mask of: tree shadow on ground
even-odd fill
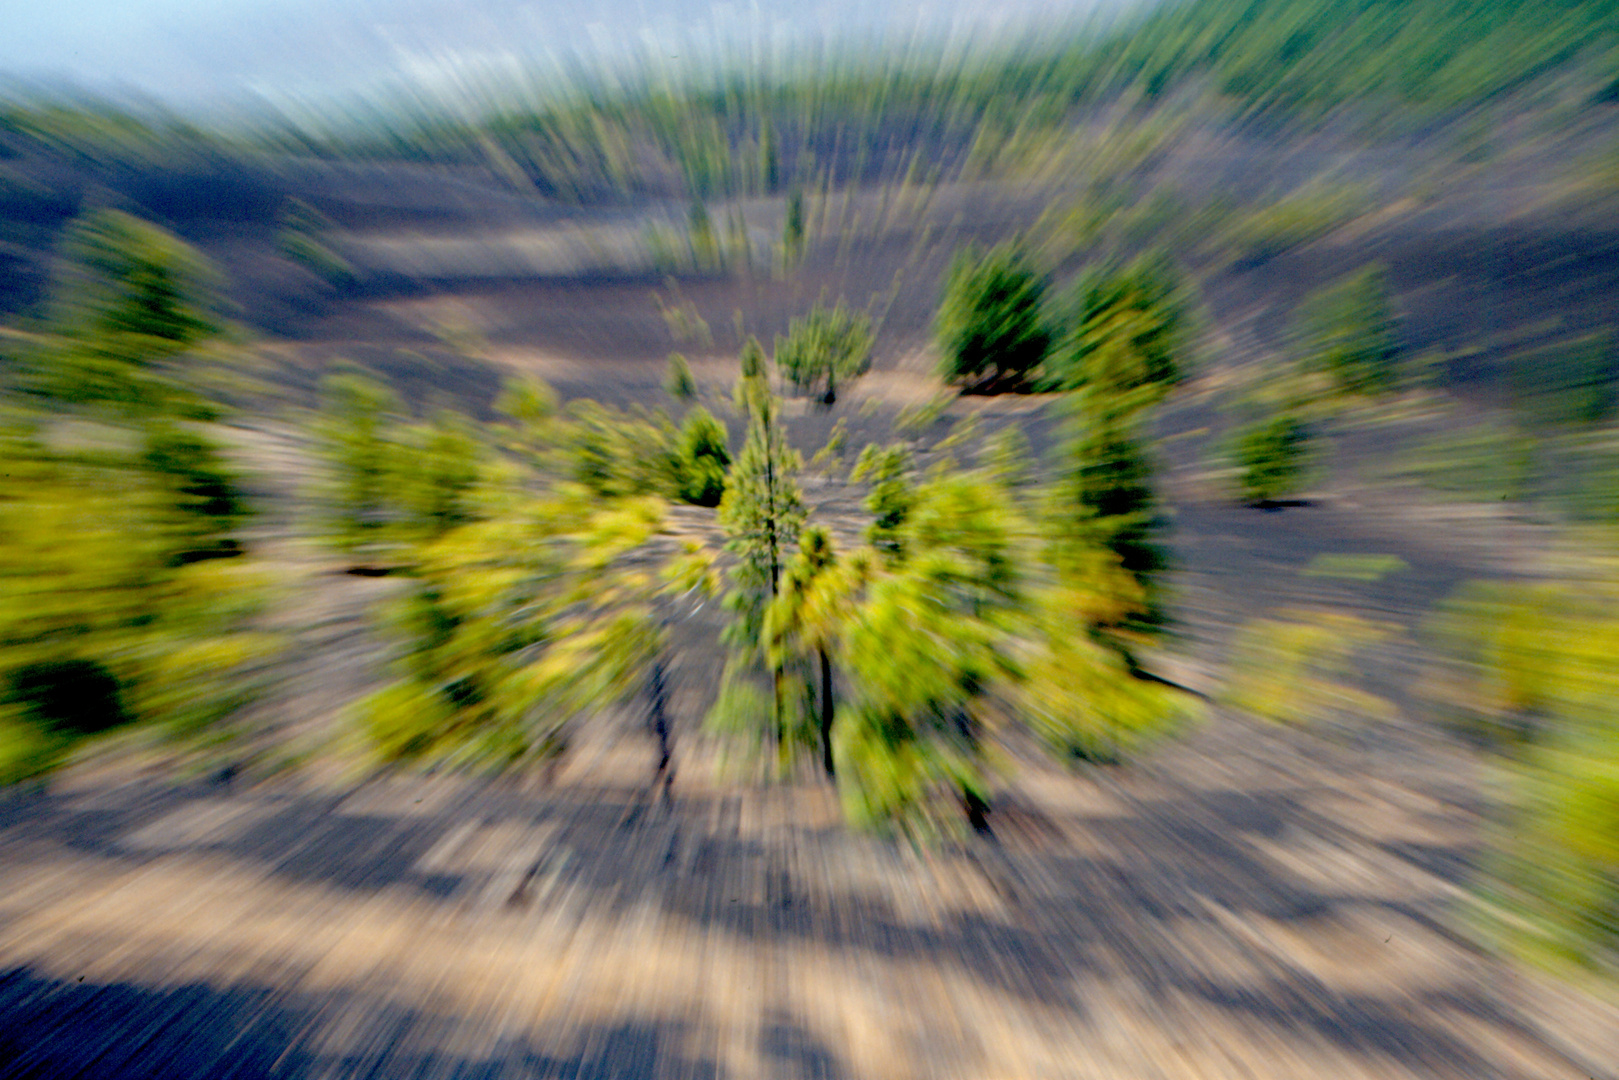
[[[687,1056],[679,1049],[689,1041],[683,1023],[635,1021],[577,1027],[569,1036],[569,1049],[548,1050],[521,1039],[491,1037],[486,1049],[472,1055],[447,1051],[455,1024],[445,1018],[389,1004],[338,995],[316,997],[259,986],[215,987],[196,983],[158,988],[131,984],[55,979],[23,967],[0,973],[0,1077],[13,1080],[90,1076],[103,1080],[214,1080],[221,1077],[302,1080],[329,1077],[453,1076],[458,1078],[548,1080],[718,1080],[722,1071],[712,1058]],[[788,1054],[813,1063],[831,1060],[812,1040]],[[837,1071],[799,1071],[797,1075],[839,1080]],[[344,1023],[323,1028],[321,1019],[341,1016]]]
[[[455,903],[488,886],[492,872],[423,869],[423,855],[456,829],[528,827],[555,857],[545,872],[559,879],[521,905],[542,908],[559,891],[583,898],[581,909],[607,920],[649,903],[666,919],[697,934],[722,933],[759,950],[809,946],[832,954],[937,966],[1033,1008],[1062,1010],[1082,1023],[1091,1009],[1079,986],[1128,978],[1159,1003],[1198,1001],[1243,1027],[1306,1034],[1368,1061],[1395,1061],[1421,1075],[1526,1077],[1456,1031],[1455,1014],[1502,1035],[1535,1041],[1484,974],[1486,961],[1447,931],[1450,919],[1437,893],[1301,877],[1266,854],[1277,845],[1307,841],[1302,850],[1349,851],[1358,840],[1312,806],[1308,784],[1282,789],[1213,792],[1169,783],[1121,801],[1125,810],[1068,821],[1089,840],[1082,852],[1055,840],[1055,825],[1033,846],[974,840],[966,848],[1002,896],[999,910],[937,908],[923,919],[880,890],[828,887],[816,870],[863,859],[902,889],[927,887],[896,851],[849,837],[838,827],[783,824],[775,833],[739,829],[735,798],[678,794],[670,806],[631,791],[562,789],[527,795],[502,786],[472,786],[431,814],[295,796],[269,798],[249,825],[193,849],[267,870],[274,879],[362,893],[401,887],[417,889],[424,903]],[[303,1054],[283,1033],[325,1005],[286,1003],[269,991],[100,987],[92,997],[27,972],[12,972],[0,997],[0,1030],[36,1032],[41,1054],[59,1054],[61,1066],[3,1075],[62,1075],[97,1017],[131,1017],[162,1032],[194,1029],[193,1013],[243,1017],[251,1037],[232,1045],[250,1076],[258,1061],[252,1042]],[[1439,982],[1380,990],[1337,987],[1281,951],[1257,953],[1231,924],[1295,926],[1304,935],[1347,912],[1380,913],[1436,931],[1453,953]],[[121,805],[80,807],[71,798],[13,797],[0,808],[0,861],[12,840],[49,840],[110,859],[139,860],[123,839],[191,802],[219,803],[215,788],[131,791]],[[527,1057],[457,1064],[459,1075],[632,1076],[618,1064],[660,1053],[669,1036],[659,1029],[629,1027],[602,1033],[621,1048],[599,1062]],[[837,1076],[837,1056],[788,1016],[762,1017],[762,1047],[782,1076]],[[1462,881],[1475,851],[1465,843],[1417,845],[1392,840],[1376,850],[1390,864]],[[1213,935],[1250,960],[1229,971],[1212,967],[1189,940]],[[369,1020],[375,1039],[392,1044],[440,1020]],[[182,1066],[216,1052],[210,1034],[178,1057]],[[161,1071],[97,1072],[98,1076],[213,1075],[205,1069]],[[333,1061],[311,1057],[289,1075],[320,1075]],[[713,1063],[687,1063],[699,1075]]]

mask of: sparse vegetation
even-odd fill
[[[688,360],[678,352],[669,355],[664,383],[665,392],[675,400],[685,402],[696,400],[697,388]]]
[[[1451,919],[1461,887],[1496,942],[1604,977],[1619,971],[1619,356],[1606,239],[1618,24],[1611,3],[1188,0],[1015,47],[932,54],[924,44],[810,62],[622,69],[557,90],[548,79],[456,80],[454,103],[416,89],[320,119],[262,119],[225,132],[90,102],[0,104],[0,782],[39,780],[100,753],[58,792],[8,794],[0,840],[22,867],[1,1024],[38,1003],[100,1013],[63,972],[85,972],[117,1001],[147,1007],[124,970],[181,948],[198,967],[157,1008],[208,993],[208,957],[229,961],[225,985],[256,983],[261,958],[214,947],[191,926],[189,900],[125,947],[104,903],[142,911],[159,870],[195,889],[199,924],[241,883],[213,872],[250,856],[282,901],[398,923],[443,943],[426,912],[464,911],[476,926],[471,967],[550,1034],[558,1017],[582,1025],[523,1063],[576,1073],[928,1073],[964,1046],[1007,1057],[956,1072],[1038,1074],[1056,1061],[1130,1074],[1129,1039],[1104,1039],[1095,1061],[1040,1042],[1076,1025],[1061,962],[1025,981],[981,964],[980,934],[1010,932],[1030,951],[1084,952],[1104,1027],[1134,1030],[1126,996],[1217,1036],[1220,1023],[1270,1026],[1179,1051],[1186,1071],[1260,1072],[1222,1047],[1406,1073],[1444,1059],[1456,1072],[1541,1074],[1584,1066],[1572,1041],[1537,1058],[1529,1050],[1558,1001],[1477,999],[1473,981],[1512,970]],[[274,1059],[293,1071],[443,1072],[483,1069],[437,1028],[484,998],[446,983],[457,962],[339,966],[342,1038],[301,1035]],[[803,970],[901,960],[924,974],[919,1009],[966,1001],[985,1018],[932,1042],[952,1018],[891,1024],[882,979],[764,980],[747,952],[789,928]],[[657,944],[629,979],[591,981],[558,950]],[[257,1028],[302,1032],[301,997],[225,995]],[[387,982],[388,1016],[421,1014],[439,1044],[360,1030]],[[318,763],[307,778],[228,792],[272,761]],[[667,986],[744,988],[741,1006],[671,1002]],[[176,767],[207,764],[211,787],[150,794]],[[26,905],[122,875],[40,921]],[[580,973],[578,994],[529,993],[553,970]],[[1209,728],[1168,754],[1154,744],[1206,717]],[[336,864],[335,883],[304,880],[311,864]]]

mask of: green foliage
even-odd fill
[[[1068,390],[1091,386],[1119,396],[1140,392],[1146,404],[1154,403],[1184,378],[1186,306],[1174,269],[1161,258],[1144,258],[1121,268],[1095,268],[1082,275],[1070,292],[1062,335],[1046,364],[1045,383],[1052,389]]]
[[[174,542],[174,560],[181,562],[239,554],[242,546],[233,534],[249,514],[236,474],[223,461],[216,445],[199,431],[166,423],[155,423],[149,428],[142,463],[164,488]]]
[[[926,432],[942,419],[949,408],[958,399],[955,391],[946,390],[925,401],[905,406],[894,419],[894,431],[905,434],[921,434]]]
[[[692,201],[688,213],[687,236],[696,267],[700,270],[711,270],[719,268],[723,261],[719,242],[706,206],[700,197]]]
[[[81,745],[107,732],[132,727],[177,738],[222,737],[222,725],[258,688],[252,668],[276,647],[273,638],[245,631],[245,621],[261,602],[261,585],[247,560],[217,561],[243,552],[236,533],[248,512],[238,481],[202,420],[213,411],[184,381],[175,358],[218,335],[216,273],[194,250],[155,226],[115,211],[95,211],[72,223],[62,241],[62,262],[54,285],[51,335],[39,337],[17,386],[33,395],[27,404],[73,405],[73,419],[65,423],[59,411],[3,416],[6,466],[0,489],[0,781],[42,774],[66,762]]]
[[[1035,459],[1034,452],[1020,426],[1010,426],[984,442],[979,451],[978,463],[989,475],[1010,489],[1017,489],[1031,483],[1034,477],[1031,464]]]
[[[1342,394],[1375,394],[1393,389],[1398,381],[1396,330],[1385,273],[1376,266],[1361,270],[1315,292],[1301,306],[1294,330],[1304,366],[1330,374]]]
[[[1332,611],[1287,611],[1279,618],[1256,620],[1244,626],[1234,644],[1229,676],[1221,697],[1226,704],[1269,720],[1295,725],[1318,723],[1339,717],[1392,719],[1394,712],[1391,703],[1355,685],[1354,679],[1364,668],[1364,653],[1390,637],[1391,628],[1353,615]]]
[[[788,263],[795,262],[801,258],[805,247],[806,233],[803,190],[796,185],[788,195],[783,233],[783,243]]]
[[[1147,586],[1108,544],[1140,532],[1140,497],[1121,508],[1117,483],[1098,482],[1088,503],[1070,487],[1054,486],[1035,520],[1009,485],[1012,471],[1000,466],[962,472],[948,460],[919,480],[905,445],[867,446],[851,476],[870,483],[871,546],[834,559],[828,534],[812,527],[800,535],[798,554],[781,563],[787,537],[771,538],[764,527],[765,435],[774,424],[774,399],[764,395],[750,414],[754,500],[749,534],[728,523],[738,560],[729,607],[736,614],[725,636],[733,651],[711,724],[734,733],[767,734],[784,766],[798,747],[819,748],[824,769],[836,777],[847,814],[858,825],[931,837],[956,833],[962,822],[987,829],[999,734],[1008,723],[1024,724],[1066,760],[1113,761],[1197,713],[1178,689],[1141,677],[1123,643],[1151,614]],[[736,504],[733,489],[722,506],[722,521]],[[1099,470],[1123,456],[1115,445]]]
[[[1538,459],[1544,444],[1519,427],[1498,418],[1488,418],[1422,438],[1396,454],[1384,474],[1388,480],[1417,482],[1442,497],[1480,502],[1524,499],[1529,496],[1541,471]]]
[[[1140,677],[1131,667],[1128,656],[1094,634],[1097,622],[1128,622],[1132,582],[1104,561],[1097,561],[1090,576],[1066,575],[1061,584],[1044,592],[1036,609],[1039,647],[1027,663],[1018,701],[1029,728],[1057,755],[1070,761],[1116,764],[1139,752],[1147,743],[1200,716],[1197,700],[1160,682]]]
[[[779,401],[765,394],[750,412],[747,438],[727,477],[725,494],[719,506],[719,519],[728,536],[727,548],[738,555],[740,562],[738,582],[744,590],[776,593],[782,568],[803,526],[804,512],[796,475],[802,464],[800,455],[790,447],[778,416]]]
[[[676,342],[684,344],[690,343],[703,347],[712,347],[713,341],[711,329],[692,302],[688,300],[675,304],[666,304],[659,296],[658,301],[660,312],[671,335]]]
[[[1235,212],[1204,241],[1202,249],[1232,262],[1261,263],[1326,235],[1368,210],[1372,204],[1369,190],[1356,185],[1311,183],[1267,203]]]
[[[1018,677],[1011,623],[1021,604],[1022,581],[1016,556],[1017,515],[997,485],[964,473],[936,476],[919,489],[917,506],[906,522],[902,545],[909,555],[890,572],[874,576],[848,626],[842,651],[847,658],[850,700],[834,734],[834,749],[845,808],[853,822],[870,827],[896,825],[924,836],[953,830],[933,796],[939,790],[955,792],[971,818],[980,818],[989,801],[985,756],[996,720],[995,695]]]
[[[181,379],[176,357],[217,337],[223,328],[217,317],[219,274],[201,255],[162,229],[117,211],[97,211],[79,218],[65,230],[52,289],[49,334],[26,339],[13,368],[13,387],[62,404],[93,409],[113,406],[134,415],[212,419],[214,409]]]
[[[668,395],[678,401],[686,402],[696,399],[697,387],[689,363],[684,355],[677,352],[669,355],[663,388]]]
[[[1497,920],[1496,931],[1507,942],[1537,959],[1613,972],[1619,969],[1619,711],[1619,676],[1611,660],[1619,646],[1619,600],[1611,557],[1593,566],[1587,561],[1565,580],[1553,583],[1473,582],[1462,588],[1437,611],[1429,629],[1451,664],[1427,682],[1430,696],[1498,748],[1511,753],[1517,798],[1510,833],[1504,836],[1489,893],[1509,917]]]
[[[1546,427],[1596,425],[1612,419],[1619,408],[1619,345],[1615,344],[1611,333],[1605,331],[1562,340],[1554,344],[1521,352],[1511,358],[1510,382],[1515,409],[1529,421]]]
[[[851,475],[851,480],[868,482],[870,487],[863,506],[874,517],[866,532],[867,542],[893,560],[903,556],[902,529],[917,500],[912,454],[904,443],[894,443],[884,447],[869,443],[863,450]]]
[[[554,389],[535,375],[508,377],[495,404],[495,411],[507,421],[496,428],[503,448],[534,470],[547,468],[563,434],[560,402]]]
[[[220,326],[215,313],[219,275],[199,253],[164,230],[119,211],[100,209],[77,220],[67,230],[61,247],[65,263],[56,287],[57,323],[71,336],[94,343],[98,349],[129,363],[149,364],[218,334]]]
[[[787,337],[776,337],[774,361],[779,371],[801,392],[813,392],[826,406],[835,403],[838,386],[861,376],[869,369],[874,336],[869,315],[848,311],[841,302],[829,310],[818,303],[806,316],[791,320]]]
[[[763,189],[765,193],[773,193],[778,189],[780,182],[780,160],[773,127],[767,118],[762,125],[759,137]]]
[[[1144,611],[1134,612],[1118,629],[1144,633],[1162,619],[1155,578],[1164,565],[1164,556],[1156,538],[1161,526],[1151,485],[1152,467],[1138,435],[1140,416],[1136,409],[1123,407],[1107,392],[1091,389],[1070,395],[1064,406],[1066,430],[1059,476],[1050,493],[1048,515],[1063,526],[1064,543],[1099,546],[1112,552],[1144,591]]]
[[[416,532],[435,537],[472,520],[475,515],[473,490],[479,479],[482,446],[470,422],[462,415],[449,410],[439,410],[430,425],[414,426],[407,430],[400,464],[410,463],[401,486],[407,518]]]
[[[739,392],[747,403],[748,432],[742,449],[730,468],[717,515],[727,537],[726,548],[738,557],[731,573],[733,588],[725,600],[734,617],[726,635],[732,649],[724,680],[727,687],[750,678],[766,663],[774,686],[768,728],[781,755],[790,747],[785,738],[785,671],[764,646],[762,627],[767,607],[779,594],[783,569],[803,526],[805,514],[796,475],[803,462],[789,444],[778,417],[779,402],[764,385],[762,372],[739,380]],[[724,692],[710,719],[714,725],[735,727],[747,722],[726,714],[726,705],[746,698]],[[755,715],[754,724],[767,718]]]
[[[1315,556],[1301,573],[1307,577],[1331,578],[1361,582],[1376,582],[1391,574],[1409,570],[1409,565],[1396,555],[1373,554],[1324,553]]]
[[[389,610],[386,625],[402,647],[391,683],[360,704],[361,730],[381,759],[495,770],[553,756],[564,747],[564,724],[582,710],[603,705],[638,688],[638,677],[662,644],[650,606],[661,585],[644,574],[622,569],[618,563],[658,531],[662,511],[655,500],[614,500],[574,497],[533,502],[507,517],[472,523],[444,534],[422,547],[412,570],[413,588]]]
[[[399,520],[400,485],[406,466],[402,449],[394,436],[401,422],[402,404],[388,386],[357,374],[340,373],[327,376],[322,383],[322,413],[317,425],[317,438],[329,475],[323,497],[325,518],[331,539],[341,548],[361,557],[374,553],[392,539],[389,528]]]
[[[1046,284],[1017,246],[1004,244],[981,255],[971,246],[958,252],[949,271],[935,325],[942,354],[940,372],[946,380],[977,389],[1002,389],[1020,384],[1044,361],[1052,339],[1041,314]]]
[[[1296,417],[1285,412],[1251,421],[1237,430],[1232,441],[1233,456],[1241,471],[1238,480],[1238,492],[1245,502],[1258,505],[1270,504],[1296,494],[1308,470],[1310,459],[1310,432],[1306,425]]]
[[[1210,92],[1237,115],[1298,122],[1349,113],[1384,123],[1421,122],[1474,109],[1537,80],[1555,84],[1571,100],[1604,94],[1614,83],[1612,49],[1617,16],[1605,0],[1570,0],[1550,6],[1524,0],[1366,0],[1350,8],[1320,0],[1191,0],[1127,18],[1106,32],[1048,34],[1048,43],[967,50],[951,58],[904,52],[882,59],[861,48],[831,53],[805,65],[703,64],[669,79],[628,80],[605,69],[569,91],[539,97],[515,86],[490,86],[488,97],[469,110],[415,98],[380,103],[359,123],[314,113],[307,121],[281,121],[252,133],[257,144],[276,153],[489,166],[557,201],[584,203],[643,197],[691,198],[768,193],[789,177],[808,183],[900,176],[910,161],[930,162],[926,184],[965,175],[1023,175],[1054,158],[1071,173],[1072,118],[1078,109],[1121,101],[1159,102],[1178,92]],[[190,127],[105,105],[75,107],[50,102],[15,109],[7,125],[8,142],[70,160],[149,164],[212,159],[239,148]],[[1128,158],[1112,169],[1133,172]],[[1145,126],[1136,112],[1127,126]]]
[[[319,493],[329,539],[353,557],[392,560],[407,558],[410,544],[440,535],[480,516],[477,489],[485,474],[484,446],[468,419],[450,410],[440,410],[429,424],[408,423],[401,402],[388,386],[359,374],[336,372],[322,381],[323,409],[317,425],[318,445],[326,466],[325,484]],[[513,388],[502,401],[516,410],[547,408],[536,387]]]
[[[728,433],[723,423],[699,406],[691,409],[684,419],[675,453],[675,469],[677,477],[677,495],[684,502],[697,506],[714,507],[720,504],[725,489],[726,473],[731,461],[728,445]]]
[[[802,688],[800,715],[805,722],[785,724],[788,740],[817,748],[827,776],[835,775],[833,740],[835,712],[833,669],[854,596],[868,576],[865,561],[857,559],[846,569],[838,565],[830,536],[824,528],[810,527],[799,537],[799,551],[785,569],[780,590],[765,611],[760,633],[771,669],[791,673]]]
[[[8,469],[0,483],[0,782],[45,773],[65,762],[80,745],[104,732],[134,725],[175,738],[190,738],[218,728],[258,687],[251,670],[276,648],[275,639],[246,630],[246,620],[262,601],[262,582],[246,560],[190,562],[182,556],[198,545],[194,509],[167,482],[174,474],[149,468],[140,458],[53,454],[18,432],[6,432]],[[177,438],[166,449],[178,454]]]
[[[744,343],[739,356],[739,378],[733,389],[733,407],[745,417],[765,407],[765,399],[769,397],[769,387],[766,372],[767,359],[763,347],[756,338],[749,336]]]
[[[321,241],[332,228],[331,221],[303,200],[293,198],[288,200],[281,213],[277,244],[283,255],[301,264],[331,285],[341,287],[353,284],[358,279],[353,266]]]
[[[566,408],[565,448],[570,478],[602,496],[613,497],[673,493],[676,484],[675,455],[676,431],[666,415],[641,409],[626,413],[585,398],[572,403]]]

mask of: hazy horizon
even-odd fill
[[[767,55],[824,44],[867,43],[887,38],[974,41],[1126,9],[1133,0],[1011,0],[993,5],[962,0],[873,4],[852,0],[828,0],[812,5],[766,0],[740,4],[617,0],[587,6],[505,0],[365,0],[338,8],[312,0],[129,0],[81,0],[69,9],[41,5],[14,13],[0,45],[0,75],[105,93],[136,93],[179,108],[201,108],[263,96],[341,94],[399,82],[422,85],[449,84],[498,72],[564,71],[570,64],[613,65],[665,54],[672,62],[754,48]]]

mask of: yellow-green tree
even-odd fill
[[[829,534],[823,527],[810,527],[800,536],[798,553],[787,566],[781,590],[765,612],[762,631],[773,668],[795,667],[803,674],[805,712],[814,711],[816,740],[826,776],[835,777],[836,769],[833,747],[836,706],[834,692],[834,664],[841,655],[843,638],[859,596],[875,570],[869,551],[859,551],[841,562],[836,557]]]
[[[831,309],[817,304],[807,315],[791,320],[787,336],[776,338],[774,360],[778,369],[799,391],[814,394],[824,406],[835,404],[838,388],[866,373],[870,366],[874,338],[870,316],[851,311],[840,303]]]
[[[1147,256],[1122,266],[1099,265],[1084,272],[1068,293],[1061,329],[1044,369],[1047,387],[1062,390],[1099,386],[1117,394],[1144,392],[1152,399],[1160,398],[1184,379],[1188,314],[1184,289],[1173,266],[1161,256]]]
[[[790,445],[779,416],[780,402],[769,392],[762,365],[762,351],[752,342],[743,352],[744,374],[738,383],[737,396],[745,408],[748,426],[746,440],[728,474],[717,517],[727,536],[726,548],[737,558],[731,573],[733,587],[726,601],[734,616],[726,638],[732,650],[721,695],[711,719],[722,725],[747,724],[746,716],[754,711],[757,701],[749,686],[749,672],[765,665],[772,685],[767,727],[780,755],[785,753],[785,672],[764,646],[762,632],[765,612],[780,592],[782,574],[802,529],[805,515],[796,476],[802,465],[801,457]]]
[[[1004,716],[1003,697],[1019,676],[1016,643],[1017,619],[1023,603],[1020,542],[1027,535],[1003,489],[980,475],[945,472],[919,487],[917,505],[904,524],[903,558],[888,571],[873,575],[849,616],[843,639],[850,689],[848,707],[833,736],[841,790],[852,821],[869,826],[897,825],[926,835],[949,830],[951,818],[940,813],[934,794],[953,791],[971,827],[986,829],[991,796],[985,758],[993,731]]]
[[[52,296],[52,329],[59,339],[43,382],[50,395],[69,401],[117,403],[137,412],[173,411],[175,399],[188,397],[182,384],[163,369],[170,359],[217,336],[224,326],[218,314],[222,277],[199,252],[159,227],[117,210],[98,210],[77,219],[65,230]]]
[[[629,559],[662,527],[662,504],[656,498],[602,500],[579,488],[526,504],[509,514],[455,528],[422,546],[411,570],[411,589],[390,608],[386,625],[400,646],[391,683],[360,704],[359,716],[372,749],[384,760],[501,769],[543,760],[563,751],[568,722],[634,692],[664,644],[654,608],[666,580]]]
[[[1394,316],[1387,275],[1383,268],[1373,265],[1330,284],[1311,294],[1300,308],[1294,330],[1300,357],[1307,368],[1328,373],[1341,393],[1374,394],[1394,389],[1398,380],[1397,322]]]
[[[1516,793],[1486,893],[1512,916],[1493,921],[1502,937],[1538,959],[1577,964],[1612,974],[1619,969],[1619,707],[1619,671],[1611,661],[1619,644],[1619,567],[1612,558],[1584,557],[1564,581],[1536,583],[1470,582],[1442,606],[1429,627],[1449,662],[1426,686],[1436,701],[1502,752]]]

